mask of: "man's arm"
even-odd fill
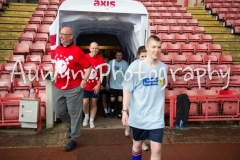
[[[84,89],[86,87],[86,83],[90,75],[92,68],[92,66],[90,66],[86,69],[83,80],[81,82],[80,87]]]
[[[122,118],[122,124],[125,126],[129,126],[127,122],[128,122],[128,108],[132,94],[133,93],[129,92],[123,88],[123,103]]]

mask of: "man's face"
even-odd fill
[[[93,42],[93,44],[92,42],[89,49],[92,56],[95,57],[98,53],[99,49],[98,44]]]
[[[122,59],[122,53],[119,52],[115,54],[117,55],[114,57],[116,57],[116,61],[121,61]]]
[[[70,29],[66,27],[65,27],[61,29],[60,34],[60,40],[63,46],[66,46],[71,43],[73,38],[73,34],[72,34]]]
[[[158,59],[159,56],[161,52],[161,42],[159,41],[151,40],[146,46],[147,53],[147,57],[148,57],[154,60]]]

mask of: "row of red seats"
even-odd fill
[[[62,5],[60,4],[66,0],[39,0],[38,4],[43,5]]]
[[[205,5],[207,3],[240,3],[240,0],[204,0]]]
[[[36,10],[34,11],[33,12],[32,17],[54,17],[54,19],[57,15],[57,11],[47,11],[49,10],[45,11],[40,11]]]
[[[161,12],[166,13],[185,13],[187,12],[186,8],[182,7],[146,7],[146,8],[149,14],[150,13],[163,13]]]
[[[44,74],[48,72],[53,70],[52,68],[52,64],[48,63],[41,63],[38,65],[37,63],[33,62],[21,63],[21,66],[19,65],[15,66],[15,63],[14,63],[8,62],[10,63],[2,63],[1,66],[0,74],[1,72],[1,77],[8,78],[12,76],[10,75],[12,72],[16,72],[14,73],[21,71],[21,69],[20,67],[22,66],[22,69],[25,74],[36,74],[36,73],[40,74],[44,73]]]
[[[38,4],[36,8],[37,11],[58,11],[59,6],[57,5],[44,5]]]
[[[239,8],[240,6],[240,4],[235,2],[231,2],[233,3],[205,3],[205,9],[220,8]]]
[[[231,13],[235,14],[239,13],[239,10],[240,8],[212,8],[211,11],[212,16],[213,15],[217,15],[221,13],[227,13],[231,14]]]
[[[156,12],[154,13],[152,12],[148,14],[150,20],[151,19],[192,19],[192,17],[191,13],[169,13],[165,12],[167,13],[161,12],[163,13],[156,13]]]
[[[52,24],[55,19],[55,17],[30,17],[29,24]]]
[[[43,55],[43,57],[42,57],[39,55],[27,55],[25,58],[24,55],[10,55],[10,58],[9,56],[8,62],[13,63],[17,62],[15,61],[20,61],[22,63],[33,62],[37,64],[44,63],[50,63],[51,65],[51,55]]]
[[[171,75],[172,72],[174,72],[176,76],[177,75],[181,76],[191,72],[195,75],[197,75],[197,71],[199,68],[199,73],[203,73],[204,72],[200,69],[204,69],[206,71],[206,75],[213,73],[213,75],[216,75],[216,72],[214,71],[218,71],[219,74],[220,72],[220,71],[225,74],[228,70],[230,71],[230,75],[240,75],[240,65],[221,64],[212,64],[208,66],[208,64],[190,64],[192,65],[184,64],[177,64],[173,65],[171,64],[167,64],[168,68],[168,75]]]
[[[24,28],[24,32],[30,32],[43,33],[47,33],[49,36],[49,30],[50,24],[26,24]]]
[[[181,3],[175,2],[162,2],[158,1],[154,2],[146,1],[148,2],[142,2],[142,4],[146,7],[182,7]]]
[[[208,64],[209,61],[211,65],[212,64],[233,64],[232,58],[231,55],[221,55],[218,57],[215,55],[180,55],[175,53],[171,54],[168,53],[168,55],[160,55],[158,59],[163,62],[167,64],[174,64],[172,65],[179,64],[190,64],[188,65],[195,64]]]
[[[49,38],[48,33],[42,33],[28,32],[25,32],[21,33],[21,34],[19,38],[19,42],[26,41],[36,42],[40,41],[44,41],[45,43],[49,42]]]
[[[205,43],[206,44],[213,43],[213,39],[211,35],[205,34],[207,35],[203,34],[196,35],[186,34],[159,34],[159,36],[161,40],[161,42],[164,42],[177,43],[175,44],[183,42],[184,43],[195,44],[196,41],[199,44]]]
[[[209,45],[203,44],[185,44],[181,43],[177,44],[173,44],[168,42],[162,42],[161,47],[161,52],[165,53],[165,55],[186,55],[184,56],[193,55],[203,55],[201,56],[208,55],[214,55],[218,57],[222,54],[222,50],[220,45],[218,44],[207,44]]]
[[[47,51],[46,43],[40,43],[45,41],[38,41],[37,43],[33,43],[30,41],[23,41],[20,43],[16,43],[14,46],[13,54],[16,55],[24,55],[26,57],[28,55],[40,55],[42,57],[47,54],[50,54],[50,49],[49,47]]]
[[[185,26],[179,26],[171,25],[173,26],[165,25],[167,26],[163,25],[165,26],[160,25],[156,25],[154,26],[150,26],[150,32],[153,34],[163,33],[164,34],[184,34],[188,35],[199,34],[204,34],[205,32],[204,28],[203,27]]]

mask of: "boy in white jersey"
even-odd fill
[[[145,139],[149,139],[151,147],[151,160],[161,160],[161,150],[162,144],[163,130],[165,125],[164,120],[165,89],[166,85],[167,77],[167,73],[168,69],[166,65],[158,60],[161,50],[161,44],[160,40],[157,36],[151,35],[148,39],[146,44],[147,56],[145,59],[139,62],[135,61],[130,65],[126,73],[125,78],[122,84],[123,88],[123,103],[122,118],[122,122],[124,126],[130,126],[132,130],[133,136],[132,160],[141,160],[142,152],[142,144]],[[129,116],[129,118],[127,113],[130,102],[131,103],[130,107],[131,109]]]
[[[137,61],[138,60],[139,61],[143,60],[146,56],[147,54],[147,50],[146,52],[145,46],[140,46],[138,49],[137,55],[138,57]],[[125,130],[125,136],[129,136],[131,131],[130,127],[128,125]],[[149,149],[145,142],[143,142],[142,145],[142,150],[147,151]],[[130,111],[130,105],[129,107],[129,113]]]

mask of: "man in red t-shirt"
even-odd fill
[[[54,112],[65,122],[69,125],[69,129],[67,133],[67,138],[71,138],[70,142],[62,149],[65,151],[70,151],[74,149],[77,145],[78,138],[80,137],[81,131],[82,110],[83,102],[83,93],[86,86],[87,79],[88,79],[92,69],[91,64],[81,49],[73,43],[74,33],[73,29],[69,27],[63,27],[60,32],[60,37],[61,45],[56,48],[55,51],[55,85],[53,88],[53,98]],[[83,74],[83,70],[85,70],[85,74]]]
[[[102,73],[108,72],[107,71],[107,66],[103,64],[105,64],[105,60],[99,55],[98,54],[99,48],[97,43],[96,42],[92,42],[90,45],[90,49],[89,47],[90,53],[88,54],[86,54],[87,59],[91,62],[92,66],[92,70],[88,80],[86,84],[86,87],[84,91],[83,108],[83,112],[84,110],[85,117],[83,121],[83,126],[87,126],[88,125],[89,117],[89,99],[91,104],[90,111],[90,128],[95,128],[94,121],[95,115],[96,117],[97,107],[97,99],[99,98],[99,94],[101,83],[101,79]]]

